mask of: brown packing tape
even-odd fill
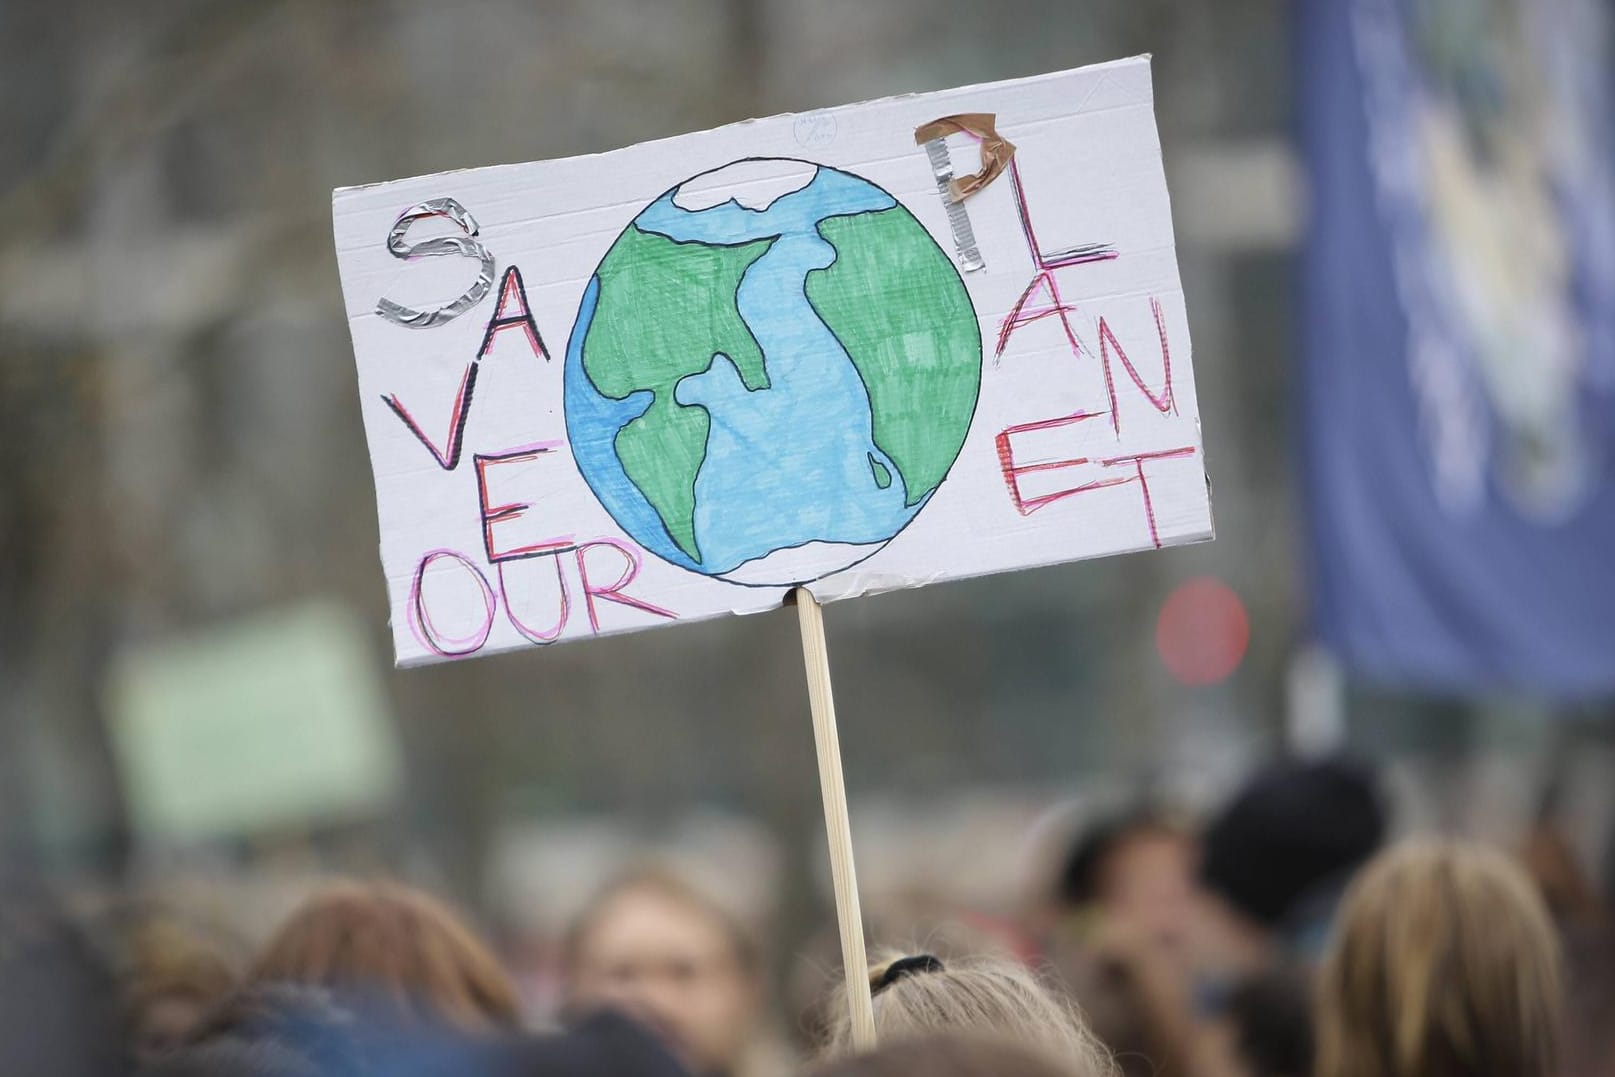
[[[991,113],[964,113],[939,118],[916,129],[915,142],[919,145],[957,133],[969,134],[980,140],[981,168],[976,173],[956,178],[949,183],[949,192],[955,202],[962,201],[989,184],[1006,169],[1015,151],[1014,145],[999,135],[995,128],[996,115]]]

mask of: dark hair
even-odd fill
[[[1305,1077],[1312,1072],[1314,1041],[1311,1009],[1312,987],[1308,977],[1297,967],[1276,967],[1253,974],[1237,983],[1228,995],[1227,1012],[1235,1031],[1238,1051],[1252,1077]]]
[[[1140,805],[1099,818],[1081,831],[1071,846],[1056,883],[1056,896],[1064,906],[1086,905],[1100,898],[1105,864],[1112,854],[1130,838],[1143,835],[1180,835],[1181,831],[1170,822],[1166,815],[1152,806]]]
[[[593,1014],[563,1033],[529,1038],[509,1046],[496,1069],[459,1069],[444,1073],[443,1077],[463,1077],[468,1073],[491,1073],[521,1077],[685,1077],[685,1070],[663,1044],[643,1026],[619,1014],[605,1011]]]
[[[1371,772],[1345,760],[1306,762],[1286,760],[1268,766],[1254,776],[1208,826],[1202,840],[1201,880],[1247,917],[1269,928],[1278,928],[1298,905],[1324,885],[1344,883],[1348,875],[1380,846],[1385,830],[1385,815]]]

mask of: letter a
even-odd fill
[[[477,354],[479,360],[487,355],[498,332],[518,327],[523,328],[534,354],[548,361],[549,357],[529,308],[522,277],[518,267],[511,265],[503,276],[494,314],[488,323],[482,343]],[[517,307],[516,313],[509,313],[508,308],[513,302]]]

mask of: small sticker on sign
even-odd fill
[[[837,132],[837,125],[834,116],[827,112],[816,112],[801,115],[796,118],[794,126],[795,141],[801,146],[807,149],[821,149],[830,145],[835,139]]]

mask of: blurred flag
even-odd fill
[[[1315,629],[1355,672],[1382,682],[1444,691],[1514,687],[1572,699],[1615,691],[1615,143],[1610,5],[1604,0],[1302,0],[1297,60],[1302,138],[1311,180],[1311,221],[1305,260],[1303,422]]]

